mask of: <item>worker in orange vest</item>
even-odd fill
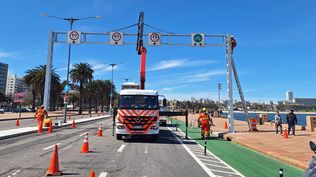
[[[210,117],[206,112],[206,108],[202,108],[202,111],[198,118],[198,122],[202,123],[201,124],[201,137],[204,138],[210,138],[210,121],[212,125],[212,121]]]
[[[37,119],[38,126],[42,126],[44,119],[48,114],[46,110],[45,110],[43,105],[41,105],[37,110],[35,114],[35,116]]]
[[[231,40],[232,54],[234,52],[234,48],[237,46],[237,42],[235,38],[233,37],[235,36],[231,36]]]

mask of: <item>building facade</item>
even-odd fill
[[[286,101],[289,102],[294,102],[294,93],[291,91],[287,91],[286,94]]]
[[[297,104],[307,106],[315,106],[316,104],[316,98],[294,98],[294,103]]]
[[[7,81],[8,69],[8,64],[2,63],[0,61],[0,92],[4,94],[6,93],[6,85]]]
[[[6,87],[6,91],[5,94],[7,95],[14,96],[14,93],[23,92],[24,90],[24,83],[22,78],[18,78],[16,75],[12,74],[8,74]]]

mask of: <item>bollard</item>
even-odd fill
[[[280,168],[279,173],[279,177],[283,177],[283,170],[284,169]]]
[[[207,141],[205,137],[204,138],[204,143],[205,141],[204,146],[204,151],[205,157],[207,155],[206,151],[207,147]]]

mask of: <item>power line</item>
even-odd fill
[[[121,28],[109,31],[110,32],[123,30],[133,27],[139,24],[134,24]]]
[[[163,32],[170,34],[174,34],[176,33],[166,31],[161,29],[148,24],[143,23],[145,24],[144,25],[150,28]]]

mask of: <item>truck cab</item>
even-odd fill
[[[137,85],[133,84],[125,84],[124,89],[122,85],[122,89],[119,98],[117,114],[115,121],[116,127],[116,139],[121,140],[123,136],[142,135],[147,136],[151,136],[153,140],[157,140],[159,133],[159,109],[160,109],[158,97],[158,92],[154,90],[142,90],[138,89]],[[131,85],[135,85],[132,88]]]

